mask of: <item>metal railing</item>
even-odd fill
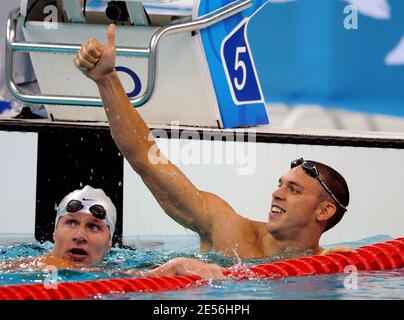
[[[27,103],[62,105],[97,106],[102,106],[102,99],[95,97],[72,96],[56,95],[47,95],[22,92],[15,83],[14,76],[14,53],[18,51],[31,52],[62,53],[75,54],[81,47],[81,45],[73,44],[58,44],[46,43],[20,42],[16,41],[16,30],[18,18],[10,14],[7,24],[6,67],[6,79],[8,87],[13,96],[17,99]],[[155,87],[157,68],[158,49],[160,40],[167,35],[182,32],[189,32],[206,28],[246,9],[252,5],[253,0],[238,0],[227,5],[213,12],[193,20],[171,24],[160,28],[153,34],[147,48],[140,48],[118,47],[116,53],[118,56],[139,57],[148,58],[148,74],[146,90],[143,94],[130,100],[132,105],[136,107],[142,106],[152,97]]]

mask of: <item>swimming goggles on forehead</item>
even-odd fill
[[[305,173],[319,181],[319,182],[325,190],[338,205],[346,211],[347,210],[345,206],[341,203],[330,189],[326,184],[321,178],[318,169],[317,169],[315,164],[311,161],[306,161],[302,158],[301,158],[291,162],[291,169],[292,169],[300,165],[301,165]]]

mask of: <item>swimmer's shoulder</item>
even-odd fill
[[[36,257],[26,258],[21,258],[9,260],[4,261],[0,263],[0,272],[12,272],[32,270],[55,269],[67,269],[73,266],[69,263],[62,259],[53,257],[50,253]]]
[[[27,270],[35,270],[40,269],[40,262],[42,258],[42,256],[37,257],[25,258],[20,258],[12,259],[0,262],[0,272],[15,272]]]
[[[203,192],[203,196],[205,200],[206,208],[211,219],[211,225],[212,231],[218,228],[223,230],[223,226],[231,225],[233,231],[244,232],[248,233],[261,234],[266,228],[266,223],[249,219],[242,214],[238,213],[228,202],[221,198],[217,195],[209,192]]]
[[[250,224],[250,221],[253,221],[246,218],[240,214],[225,200],[217,195],[213,193],[203,191],[203,195],[205,202],[206,208],[211,216],[212,216],[212,220],[231,220],[232,222],[237,221],[244,223],[248,220],[248,224]]]

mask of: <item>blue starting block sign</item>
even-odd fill
[[[226,37],[222,43],[221,56],[227,80],[234,103],[238,105],[260,103],[264,103],[263,95],[257,74],[246,34],[248,18],[246,18]]]
[[[218,104],[224,128],[253,126],[258,125],[269,124],[269,119],[266,110],[265,102],[256,68],[254,62],[253,54],[248,39],[248,26],[251,18],[269,2],[265,0],[255,0],[250,8],[235,15],[201,32],[202,41]],[[201,16],[212,12],[234,1],[235,0],[225,0],[217,1],[201,0],[198,9],[198,15]]]

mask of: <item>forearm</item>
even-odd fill
[[[176,258],[152,270],[146,271],[141,271],[134,269],[126,271],[123,273],[129,276],[140,277],[156,277],[169,276],[173,276],[177,275],[177,270],[178,266],[181,262],[181,259]]]
[[[175,270],[165,265],[164,265],[155,269],[147,271],[141,271],[134,269],[122,271],[114,272],[114,275],[118,275],[120,276],[122,275],[130,277],[156,277],[167,276],[171,276],[175,275]]]
[[[135,108],[131,105],[130,101],[125,92],[121,82],[116,72],[112,72],[107,75],[97,82],[97,85],[103,102],[105,111],[111,128],[112,135],[118,147],[127,160],[137,169],[141,169],[142,166],[148,164],[147,156],[150,149],[155,143],[154,139],[150,134],[150,130]]]
[[[159,267],[155,269],[145,273],[145,276],[153,277],[160,276],[196,276],[207,279],[223,279],[225,269],[217,265],[213,264],[209,264],[204,262],[189,258],[176,258],[171,260]]]
[[[177,271],[176,270],[178,262],[174,259],[170,261],[152,270],[151,270],[144,272],[144,276],[147,277],[154,277],[169,276],[173,276],[177,275]]]

